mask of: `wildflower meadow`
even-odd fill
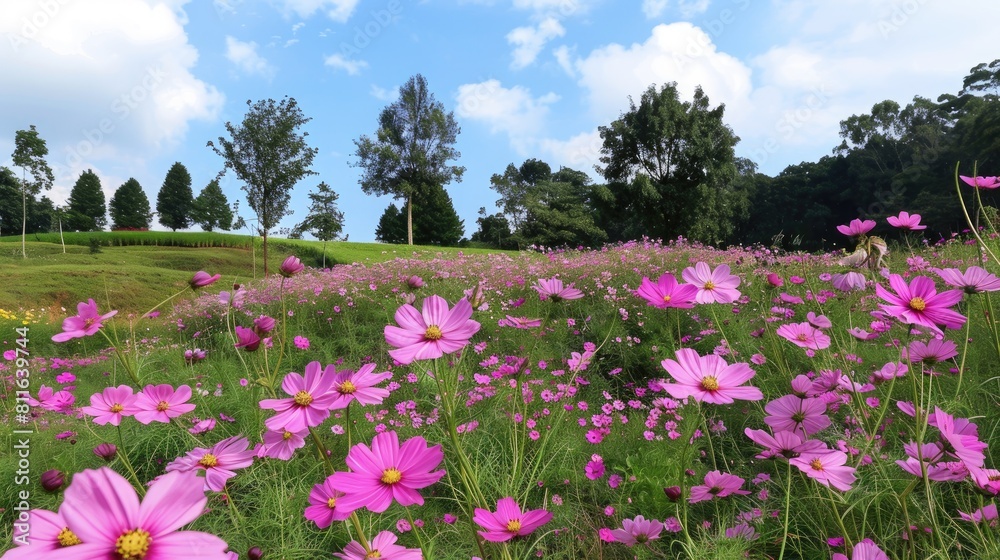
[[[2,560],[25,559],[525,559],[529,558],[850,559],[1000,558],[996,494],[1000,491],[1000,458],[993,441],[1000,424],[1000,328],[992,302],[1000,288],[997,231],[978,221],[978,190],[1000,186],[996,177],[963,177],[955,182],[968,210],[969,230],[943,240],[923,237],[919,215],[903,212],[880,223],[860,218],[837,229],[850,252],[788,253],[761,247],[714,248],[679,239],[667,243],[646,239],[596,248],[447,256],[416,254],[381,263],[310,269],[292,255],[277,273],[259,282],[191,270],[191,280],[147,313],[116,310],[114,286],[102,289],[54,324],[12,310],[0,313],[5,438],[0,493]]]

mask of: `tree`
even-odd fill
[[[358,162],[353,165],[365,169],[359,183],[366,194],[389,195],[406,201],[407,240],[409,244],[414,244],[413,199],[417,194],[449,183],[453,180],[460,182],[465,169],[460,166],[452,166],[447,163],[461,156],[454,146],[460,130],[452,112],[445,112],[443,106],[428,90],[425,78],[417,73],[400,88],[400,99],[381,111],[375,139],[364,136],[355,141]]]
[[[390,203],[380,218],[375,231],[375,237],[377,241],[384,243],[397,244],[401,244],[405,242],[407,237],[406,227],[406,216],[394,203]]]
[[[69,211],[68,221],[69,229],[81,231],[101,231],[107,222],[105,198],[99,178],[93,171],[88,169],[81,174],[71,191],[68,201]]]
[[[221,188],[217,179],[213,179],[203,189],[194,202],[191,216],[194,223],[199,224],[204,231],[211,232],[217,228],[229,232],[233,226],[234,215],[227,199]]]
[[[305,117],[294,98],[286,97],[279,102],[269,99],[256,102],[247,101],[248,111],[240,126],[227,122],[225,126],[231,138],[218,137],[218,146],[210,140],[206,145],[225,160],[225,166],[218,179],[230,168],[244,184],[242,188],[247,194],[248,204],[258,217],[257,226],[263,242],[264,276],[268,273],[267,254],[267,235],[283,217],[289,214],[288,206],[291,191],[302,178],[317,173],[309,169],[318,150],[309,147],[306,141],[307,133],[298,130],[312,119]]]
[[[696,88],[691,102],[681,102],[675,82],[658,89],[652,85],[643,93],[638,105],[630,99],[630,110],[608,126],[599,127],[603,143],[600,160],[604,167],[597,170],[606,178],[614,212],[626,221],[623,231],[630,235],[646,235],[668,239],[684,234],[707,242],[719,242],[731,234],[734,217],[730,202],[737,173],[734,148],[739,139],[723,121],[724,104],[712,109],[707,97],[700,87]]]
[[[307,194],[311,201],[309,211],[305,219],[294,228],[293,233],[309,233],[323,242],[323,268],[326,268],[325,247],[327,242],[338,239],[343,227],[344,213],[338,209],[337,202],[339,195],[328,186],[324,181],[317,186],[316,191]]]
[[[415,244],[426,245],[456,246],[464,234],[464,223],[457,215],[451,199],[441,185],[435,185],[430,188],[414,193],[411,203],[418,211],[412,221],[412,240]],[[380,219],[376,232],[376,239],[388,243],[402,243],[408,239],[407,224],[407,214],[394,205],[390,204]]]
[[[469,237],[471,241],[484,244],[494,248],[503,249],[512,249],[517,248],[517,242],[513,239],[509,220],[501,213],[487,215],[485,207],[480,207],[479,212],[479,217],[476,221],[480,228]]]
[[[581,172],[569,170],[552,175],[553,180],[542,180],[528,190],[524,199],[525,217],[521,227],[515,235],[526,245],[540,245],[548,247],[575,246],[595,246],[607,240],[607,233],[595,224],[594,215],[587,202],[590,191],[589,178]]]
[[[17,224],[21,224],[23,219],[23,211],[22,204],[17,204],[22,197],[21,182],[13,171],[5,167],[0,167],[0,235],[13,233]]]
[[[151,211],[149,201],[139,182],[135,178],[130,178],[118,188],[112,197],[109,204],[109,211],[112,221],[112,230],[121,229],[137,229],[144,230],[149,228],[153,215]]]
[[[490,178],[491,188],[499,193],[502,198],[496,202],[503,210],[505,216],[515,230],[520,228],[526,214],[525,199],[529,190],[541,181],[545,181],[551,178],[551,167],[545,162],[535,159],[528,159],[518,169],[513,163],[509,164],[502,175],[496,173]]]
[[[54,178],[53,172],[45,160],[48,150],[45,141],[40,138],[34,124],[27,130],[20,130],[15,133],[15,149],[12,155],[14,165],[20,167],[22,171],[21,186],[22,210],[22,257],[26,259],[26,246],[25,242],[28,218],[27,213],[28,206],[27,201],[29,195],[33,198],[43,190],[51,189]]]
[[[192,224],[192,215],[194,203],[192,187],[192,180],[190,174],[184,165],[176,161],[169,170],[157,197],[157,211],[160,223],[174,231],[187,228]]]

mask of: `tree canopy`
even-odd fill
[[[112,230],[125,229],[148,229],[153,216],[148,198],[137,180],[131,177],[118,188],[112,197],[109,206],[109,211],[112,221]]]
[[[294,228],[294,234],[308,233],[324,242],[323,249],[323,267],[326,268],[325,253],[326,242],[338,239],[343,228],[344,218],[344,213],[338,209],[337,201],[339,196],[326,182],[321,182],[314,192],[310,192],[308,196],[311,201],[308,213],[303,221]]]
[[[190,174],[184,165],[179,162],[175,162],[168,171],[157,197],[157,211],[160,223],[174,231],[187,228],[192,224],[191,216],[194,202],[192,187],[192,180]]]
[[[21,188],[22,210],[22,256],[26,259],[26,252],[25,237],[27,229],[28,213],[28,198],[34,199],[41,191],[51,189],[54,179],[53,172],[45,160],[48,150],[46,143],[39,135],[34,124],[30,126],[29,130],[20,130],[15,133],[15,149],[12,155],[14,165],[22,169]]]
[[[71,191],[68,201],[68,229],[80,231],[101,231],[107,223],[107,210],[104,195],[99,177],[92,170],[88,169],[81,174]]]
[[[234,216],[233,211],[230,207],[228,200],[222,190],[217,179],[212,179],[202,190],[194,202],[191,216],[194,223],[199,225],[204,231],[211,232],[217,229],[228,231],[232,229]]]

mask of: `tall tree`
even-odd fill
[[[700,87],[696,87],[692,101],[682,103],[675,83],[669,83],[658,89],[651,85],[642,95],[638,105],[630,99],[630,109],[609,125],[599,127],[603,143],[600,160],[604,167],[597,170],[606,178],[618,215],[627,220],[625,231],[632,235],[644,234],[669,239],[683,234],[708,242],[722,241],[731,233],[734,219],[729,201],[737,175],[734,148],[739,139],[723,121],[724,105],[711,108],[707,97]]]
[[[118,188],[112,197],[109,204],[109,211],[112,221],[112,230],[119,229],[148,229],[153,216],[148,198],[137,180],[131,177]]]
[[[279,102],[269,99],[256,102],[247,101],[248,111],[240,126],[227,122],[225,126],[231,138],[218,137],[218,146],[210,140],[207,144],[214,152],[225,160],[225,167],[219,177],[231,168],[244,184],[242,188],[247,194],[248,203],[258,217],[258,229],[262,238],[265,277],[268,271],[267,256],[267,238],[269,230],[275,227],[281,219],[289,213],[288,206],[291,191],[302,178],[315,174],[310,168],[318,150],[309,147],[306,141],[307,133],[298,130],[312,119],[305,117],[294,98],[286,97]]]
[[[211,232],[217,228],[229,232],[233,226],[234,215],[227,199],[221,188],[217,179],[213,179],[203,189],[194,202],[192,214],[193,222],[199,224],[204,231]]]
[[[428,90],[425,78],[419,73],[409,79],[400,89],[400,98],[383,110],[379,117],[379,126],[374,139],[364,136],[355,141],[358,162],[353,165],[365,169],[359,183],[366,194],[389,195],[406,201],[407,242],[414,244],[413,197],[435,187],[442,187],[454,180],[460,182],[465,168],[447,163],[460,157],[460,153],[454,148],[460,129],[452,112],[447,112]]]
[[[549,247],[576,246],[595,246],[607,240],[607,233],[595,223],[594,214],[589,204],[591,190],[589,177],[584,173],[565,167],[552,176],[551,180],[540,180],[527,191],[524,199],[525,217],[521,227],[515,235],[525,245],[541,245]]]
[[[22,204],[18,204],[21,198],[21,182],[17,177],[15,173],[6,167],[0,167],[0,235],[6,234],[11,235],[16,231],[16,226],[22,222]]]
[[[507,218],[501,213],[487,215],[485,207],[480,207],[479,212],[480,217],[476,219],[479,229],[471,235],[470,240],[474,242],[482,243],[491,247],[501,249],[513,249],[517,248],[517,244],[512,235],[511,227]]]
[[[412,244],[427,245],[454,246],[458,244],[464,234],[464,224],[455,211],[452,200],[442,186],[433,185],[428,189],[415,192],[410,202],[418,211],[412,222]],[[380,241],[388,243],[402,243],[407,239],[407,214],[396,208],[395,204],[390,204],[380,220],[376,232],[376,238]]]
[[[309,233],[323,242],[323,268],[326,268],[325,247],[327,242],[338,239],[343,228],[344,213],[338,209],[337,201],[339,196],[331,187],[323,181],[316,187],[316,191],[307,194],[311,201],[308,213],[302,222],[293,229],[295,233]]]
[[[407,238],[406,225],[406,216],[394,203],[390,203],[378,221],[375,232],[375,238],[378,242],[393,244],[401,244],[405,242]]]
[[[28,218],[27,213],[29,195],[33,198],[43,190],[51,189],[54,178],[53,172],[45,160],[48,150],[45,141],[39,137],[35,125],[30,125],[29,130],[20,130],[15,133],[15,149],[12,155],[14,165],[21,168],[22,172],[21,185],[22,211],[22,257],[26,259],[26,246],[25,242]]]
[[[183,164],[175,162],[169,170],[157,197],[157,211],[160,223],[174,231],[178,229],[184,229],[193,224],[191,216],[194,204],[191,175]]]
[[[535,159],[528,159],[518,168],[512,163],[508,165],[503,174],[495,174],[490,178],[491,189],[495,190],[502,197],[496,202],[503,210],[505,216],[515,230],[520,229],[526,213],[525,200],[529,190],[540,182],[549,180],[552,174],[550,166],[545,162]]]
[[[105,198],[99,178],[93,171],[88,169],[81,174],[71,191],[68,201],[69,213],[68,220],[70,229],[81,231],[101,231],[107,222]]]

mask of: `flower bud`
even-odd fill
[[[112,461],[115,457],[117,452],[117,448],[114,444],[108,443],[101,443],[92,450],[99,457],[108,462]]]
[[[40,482],[43,488],[44,489],[49,492],[56,492],[62,487],[65,482],[64,474],[61,471],[54,469],[43,472],[40,478]]]
[[[671,486],[663,489],[666,496],[669,500],[673,502],[677,502],[681,498],[682,492],[681,488],[678,486]]]
[[[782,287],[784,282],[780,276],[775,273],[769,273],[766,278],[769,285],[773,287],[778,288]]]
[[[304,270],[304,266],[298,258],[294,256],[289,256],[284,260],[279,269],[281,275],[287,278],[299,273]]]
[[[251,547],[247,553],[249,560],[260,560],[263,556],[262,550],[258,547]]]

